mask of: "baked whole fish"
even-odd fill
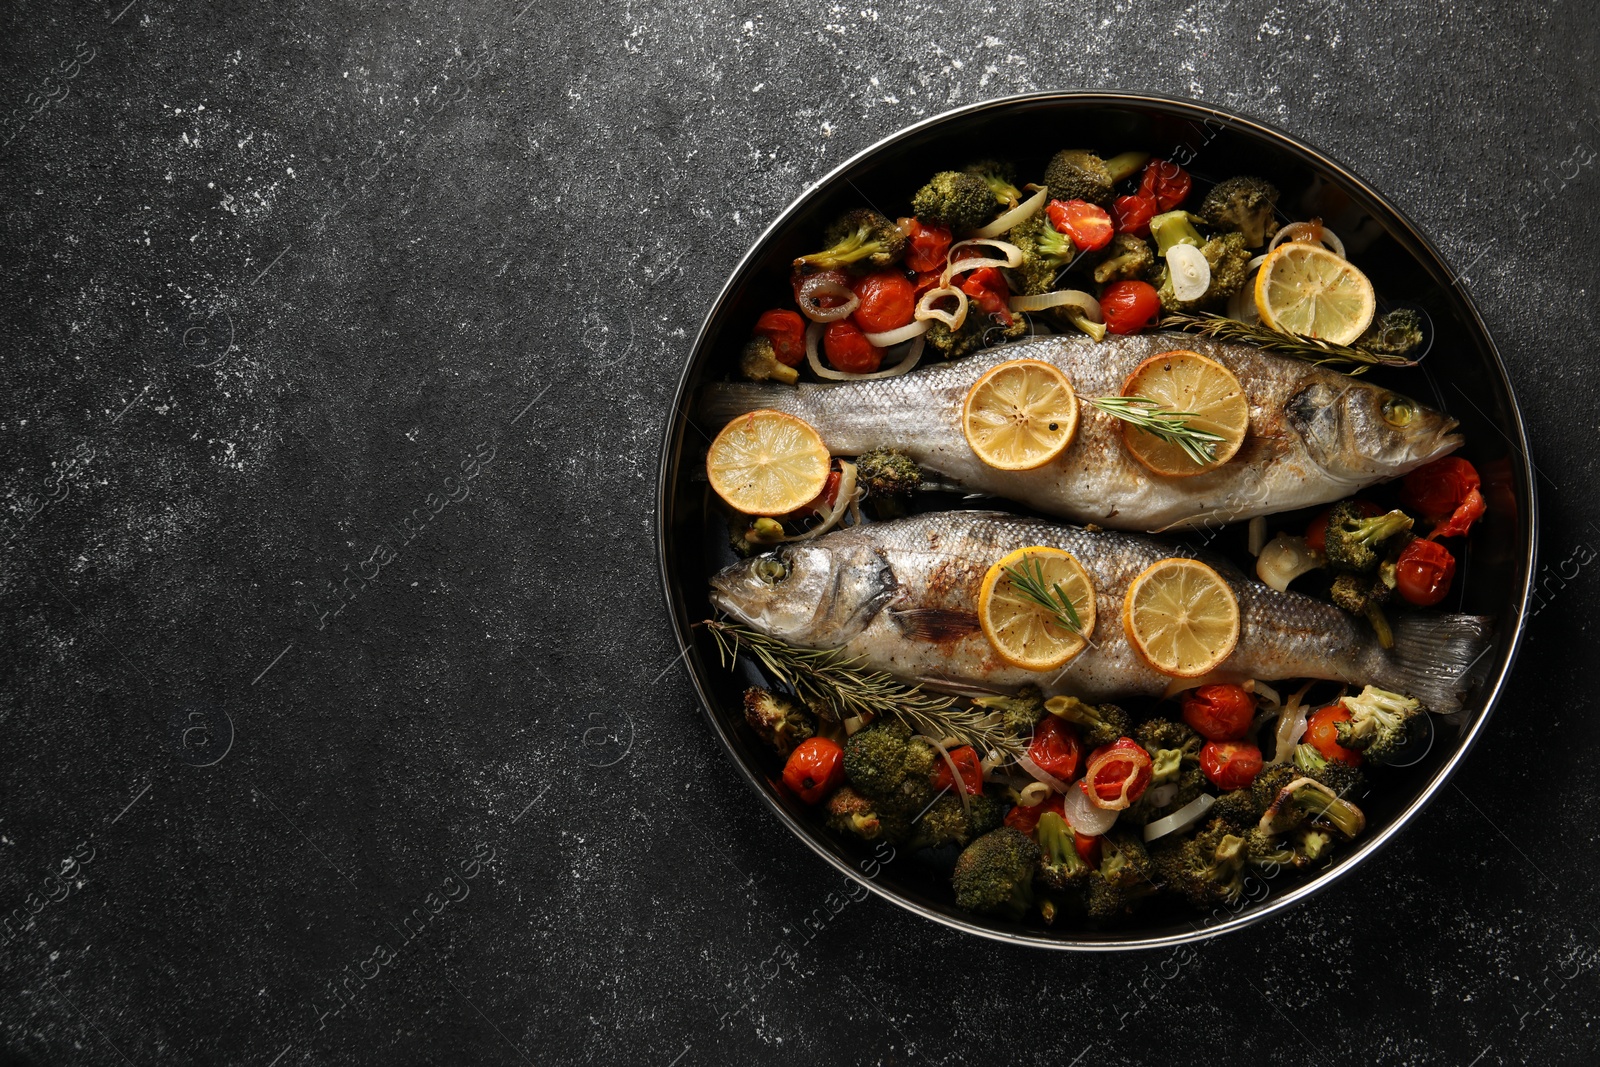
[[[946,511],[850,528],[733,564],[711,578],[713,606],[765,634],[808,648],[836,648],[904,681],[950,692],[1007,692],[1028,684],[1090,700],[1165,693],[1171,679],[1147,666],[1126,638],[1121,620],[1124,593],[1134,578],[1155,561],[1189,554],[1142,535],[1090,530],[996,512]],[[1376,686],[1415,697],[1437,713],[1461,709],[1466,676],[1487,643],[1489,620],[1475,616],[1420,612],[1394,619],[1395,648],[1385,651],[1365,625],[1329,603],[1291,592],[1280,593],[1225,564],[1211,560],[1239,599],[1240,640],[1217,674],[1263,680],[1313,678]],[[989,566],[1013,550],[1035,544],[1071,551],[1091,576],[1096,592],[1096,622],[1090,646],[1056,672],[1034,672],[1009,666],[994,653],[978,622],[979,587]]]
[[[817,429],[833,455],[855,455],[883,445],[902,449],[926,469],[968,490],[1014,500],[1045,513],[1110,528],[1149,531],[1231,522],[1339,500],[1373,483],[1395,478],[1461,445],[1454,419],[1359,379],[1250,346],[1170,332],[1108,337],[1098,344],[1079,334],[1041,337],[996,347],[961,360],[881,380],[792,386],[750,383],[717,383],[704,395],[699,417],[716,428],[744,412],[767,407],[798,415]],[[1005,360],[1037,358],[1062,369],[1081,397],[1119,396],[1126,378],[1144,358],[1176,349],[1194,350],[1228,367],[1238,377],[1250,407],[1249,433],[1237,455],[1215,471],[1190,477],[1158,477],[1126,454],[1120,420],[1083,405],[1077,438],[1057,460],[1030,471],[1002,471],[987,466],[970,450],[959,420],[967,390],[985,372]]]

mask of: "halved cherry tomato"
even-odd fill
[[[836,321],[828,325],[823,334],[824,353],[829,364],[835,369],[848,373],[870,373],[879,370],[882,358],[882,350],[872,345],[865,337],[860,327],[849,321]]]
[[[1182,699],[1182,718],[1189,726],[1207,740],[1218,741],[1238,740],[1247,733],[1255,714],[1255,701],[1242,686],[1230,684],[1211,684],[1198,687],[1185,693]]]
[[[900,271],[882,271],[866,275],[855,282],[853,290],[861,302],[851,317],[867,333],[877,333],[899,328],[911,322],[915,311],[916,295],[912,284]]]
[[[1410,603],[1421,606],[1429,606],[1439,603],[1448,594],[1456,568],[1455,557],[1444,546],[1433,540],[1418,539],[1411,542],[1402,551],[1396,563],[1396,587],[1401,596]]]
[[[1004,277],[996,267],[984,267],[969,272],[958,284],[981,312],[997,317],[1006,325],[1010,326],[1012,319],[1009,304],[1010,291]]]
[[[1307,527],[1305,538],[1308,548],[1317,553],[1324,553],[1326,549],[1326,533],[1332,510],[1331,506],[1315,517]],[[1362,517],[1367,518],[1383,514],[1385,509],[1372,502],[1365,500],[1356,500],[1354,503]]]
[[[1140,194],[1116,197],[1112,210],[1115,217],[1115,228],[1117,233],[1127,233],[1142,237],[1149,237],[1149,221],[1158,211],[1158,201],[1153,197]]]
[[[1158,292],[1147,283],[1134,280],[1119,280],[1106,285],[1100,300],[1103,317],[1108,331],[1117,334],[1134,334],[1145,328],[1159,314],[1161,306]]]
[[[1081,747],[1076,731],[1053,715],[1046,717],[1035,726],[1027,754],[1032,761],[1049,774],[1068,783],[1077,776],[1081,752]]]
[[[1243,788],[1251,784],[1262,769],[1263,761],[1260,749],[1255,745],[1238,741],[1209,741],[1202,748],[1200,754],[1200,766],[1206,777],[1222,790],[1227,791]]]
[[[1471,491],[1480,488],[1479,474],[1470,462],[1453,455],[1439,458],[1407,474],[1402,483],[1401,502],[1429,521],[1439,522],[1451,516],[1466,499]]]
[[[1148,786],[1152,772],[1152,763],[1148,752],[1131,738],[1123,737],[1111,744],[1100,746],[1090,754],[1084,777],[1078,785],[1095,805],[1103,808],[1121,810],[1138,800]]]
[[[918,273],[943,270],[953,238],[951,232],[946,226],[926,224],[915,218],[903,218],[897,221],[902,231],[906,233],[908,241],[905,263],[908,269]]]
[[[1047,215],[1049,222],[1057,231],[1070,237],[1079,251],[1093,251],[1104,247],[1112,240],[1115,230],[1111,217],[1102,207],[1082,200],[1052,200],[1047,207]]]
[[[925,292],[940,285],[941,269],[917,273],[913,281],[914,295],[919,300]]]
[[[1168,160],[1152,160],[1144,169],[1138,194],[1155,198],[1161,212],[1170,211],[1178,207],[1187,198],[1192,187],[1192,178],[1183,168]]]
[[[787,366],[797,366],[805,359],[805,320],[795,311],[784,309],[772,309],[765,312],[758,318],[753,333],[768,338],[773,347],[775,355],[779,362]]]
[[[961,746],[949,750],[950,758],[955,764],[962,780],[962,786],[967,795],[978,795],[982,793],[983,785],[983,772],[980,759],[974,748],[970,746]],[[954,783],[948,766],[941,757],[936,763],[933,781],[935,787],[941,789],[950,788]]]
[[[1351,720],[1353,714],[1341,703],[1337,702],[1317,710],[1310,715],[1303,741],[1314,746],[1326,760],[1343,762],[1351,766],[1361,766],[1364,757],[1361,751],[1346,748],[1338,744],[1337,727],[1339,723]]]
[[[842,478],[841,472],[837,469],[830,469],[824,488],[812,501],[780,517],[788,522],[808,518],[818,512],[824,512],[831,509],[836,502]]]
[[[1012,807],[1003,820],[1004,825],[1030,835],[1034,833],[1043,814],[1050,811],[1064,818],[1064,809],[1063,798],[1059,795],[1053,795],[1038,805],[1030,807],[1018,804]]]
[[[783,770],[783,781],[800,799],[809,804],[820,803],[844,782],[843,750],[835,741],[819,737],[812,737],[802,742],[790,755]]]

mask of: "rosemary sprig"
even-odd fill
[[[1087,640],[1082,628],[1082,622],[1071,600],[1062,589],[1059,583],[1047,583],[1040,560],[1036,557],[1026,556],[1018,566],[1003,568],[1013,588],[1026,599],[1031,601],[1050,613],[1057,624]]]
[[[1198,465],[1205,466],[1216,459],[1216,445],[1226,440],[1223,436],[1191,425],[1188,420],[1199,417],[1196,412],[1168,410],[1149,398],[1112,396],[1096,398],[1083,398],[1083,402],[1180,448]]]
[[[715,639],[723,666],[732,667],[741,649],[751,653],[774,680],[792,690],[805,704],[832,712],[838,718],[895,716],[919,731],[957,739],[960,744],[970,744],[982,754],[995,750],[1013,757],[1023,752],[1023,741],[1005,728],[999,713],[958,706],[954,697],[936,696],[877,671],[861,668],[859,660],[848,657],[838,650],[799,648],[734,622],[707,619],[701,623]]]
[[[1337,345],[1315,339],[1284,333],[1262,324],[1251,324],[1213,313],[1190,314],[1174,313],[1162,317],[1159,324],[1161,328],[1182,330],[1218,340],[1243,342],[1306,360],[1317,365],[1329,365],[1352,368],[1345,372],[1353,376],[1364,373],[1369,366],[1409,367],[1417,362],[1401,356],[1373,352],[1359,347]]]

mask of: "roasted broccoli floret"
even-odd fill
[[[1010,316],[1010,322],[1004,322],[999,317],[983,314],[974,307],[970,309],[961,328],[954,331],[943,322],[935,320],[925,335],[929,344],[947,359],[957,359],[982,349],[1020,339],[1028,333],[1028,321],[1020,315]]]
[[[1364,350],[1392,356],[1407,357],[1421,345],[1424,339],[1422,318],[1416,310],[1409,308],[1398,308],[1377,318],[1354,344]]]
[[[1152,775],[1149,788],[1128,813],[1134,821],[1143,824],[1166,815],[1191,802],[1205,790],[1207,781],[1197,759],[1204,740],[1185,724],[1166,719],[1155,719],[1142,724],[1135,729],[1133,736],[1150,754],[1152,761]],[[1164,804],[1157,806],[1152,800],[1156,787],[1176,783],[1177,793]]]
[[[905,452],[886,447],[871,450],[860,455],[856,460],[858,486],[866,489],[869,495],[874,497],[897,496],[908,496],[920,487],[924,475],[921,469]]]
[[[1365,826],[1365,815],[1352,803],[1339,797],[1327,786],[1311,778],[1295,777],[1280,789],[1264,813],[1258,825],[1259,829],[1269,834],[1280,834],[1299,827],[1312,820],[1320,820],[1332,826],[1346,837],[1355,837]],[[1290,765],[1279,765],[1292,769]]]
[[[1185,723],[1158,717],[1141,724],[1134,731],[1132,736],[1148,751],[1154,753],[1160,750],[1176,750],[1185,758],[1196,759],[1204,742],[1200,735]]]
[[[1114,179],[1105,161],[1090,151],[1079,149],[1071,149],[1056,152],[1045,169],[1044,182],[1048,187],[1050,198],[1054,200],[1083,200],[1105,207],[1109,206],[1113,198]]]
[[[957,905],[968,910],[993,913],[1019,918],[1027,912],[1032,900],[1032,882],[1041,849],[1030,837],[1011,827],[1001,827],[977,838],[960,854],[951,877]]]
[[[1330,565],[1337,569],[1359,573],[1371,573],[1377,569],[1382,557],[1382,546],[1392,537],[1410,530],[1414,521],[1402,511],[1397,509],[1378,516],[1364,517],[1355,501],[1346,501],[1334,506],[1330,513],[1327,526],[1325,554]]]
[[[1327,831],[1316,827],[1307,826],[1296,829],[1290,836],[1298,859],[1297,866],[1307,866],[1328,859],[1334,850],[1336,842],[1335,837]]]
[[[946,793],[927,805],[925,811],[910,813],[909,817],[916,820],[912,825],[909,846],[914,849],[933,848],[949,844],[965,846],[975,838],[999,827],[1003,817],[1003,809],[999,802],[983,794],[968,797],[968,810],[964,811],[959,797],[952,793]]]
[[[799,376],[797,370],[780,362],[769,338],[763,337],[754,337],[746,344],[742,352],[739,365],[740,373],[747,379],[754,381],[774,380],[788,385],[797,383]]]
[[[1053,889],[1061,891],[1085,888],[1094,869],[1079,854],[1076,848],[1074,831],[1058,813],[1051,811],[1040,816],[1036,831],[1040,849],[1038,872],[1041,882]]]
[[[1294,865],[1297,857],[1294,848],[1278,836],[1266,834],[1257,827],[1247,831],[1245,835],[1245,851],[1247,862],[1252,866],[1260,867]]]
[[[1041,212],[1009,231],[1009,239],[1022,253],[1022,264],[1012,270],[1012,279],[1020,285],[1020,292],[1027,294],[1044,294],[1057,288],[1057,278],[1072,262],[1076,254],[1075,246],[1069,237],[1056,230],[1049,222],[1045,213]]]
[[[1155,869],[1167,887],[1180,893],[1199,908],[1235,901],[1241,893],[1248,855],[1246,834],[1236,833],[1234,827],[1214,817],[1202,831],[1191,838],[1161,846],[1153,854],[1152,859]]]
[[[1087,884],[1087,908],[1090,919],[1103,921],[1129,914],[1140,901],[1157,891],[1156,866],[1142,843],[1142,835],[1119,827],[1112,830],[1103,839],[1102,859],[1098,869],[1091,874]]]
[[[880,719],[851,735],[845,744],[844,767],[847,780],[865,795],[879,799],[897,797],[908,779],[925,786],[938,758],[936,750],[926,739],[914,735],[908,727],[899,721]]]
[[[1243,833],[1257,825],[1268,801],[1264,802],[1248,787],[1221,794],[1209,810],[1208,815],[1214,821],[1220,821],[1237,833]]]
[[[1341,797],[1360,796],[1366,789],[1365,777],[1361,770],[1341,760],[1329,760],[1312,744],[1302,743],[1297,745],[1293,757],[1293,763],[1300,773],[1329,787]]]
[[[1128,715],[1118,706],[1111,704],[1091,705],[1075,697],[1057,696],[1046,701],[1045,706],[1049,713],[1079,727],[1081,739],[1088,749],[1115,742],[1118,738],[1129,735],[1130,723]]]
[[[1337,741],[1342,747],[1363,751],[1368,758],[1380,763],[1398,753],[1407,744],[1410,720],[1425,713],[1418,700],[1367,685],[1358,696],[1346,696],[1341,701],[1351,714],[1350,720],[1339,722],[1336,727]]]
[[[836,831],[851,834],[870,841],[884,836],[884,822],[874,802],[846,784],[839,788],[829,798],[827,804],[827,825]]]
[[[1240,233],[1248,249],[1259,249],[1276,229],[1275,208],[1279,193],[1275,187],[1261,178],[1240,176],[1220,182],[1210,190],[1201,202],[1198,212],[1215,229]]]
[[[1018,735],[1028,735],[1046,713],[1043,699],[1037,687],[1025,686],[1013,696],[997,695],[973,698],[973,704],[1000,713],[1005,730]]]
[[[795,267],[823,270],[835,270],[850,266],[869,269],[888,267],[900,259],[906,245],[906,238],[894,221],[870,209],[855,209],[840,217],[825,231],[824,238],[827,246],[824,250],[797,258],[794,262]]]
[[[1104,257],[1092,270],[1095,283],[1104,284],[1117,280],[1133,280],[1147,277],[1155,265],[1155,256],[1149,244],[1140,237],[1127,233],[1120,233],[1115,235],[1103,253]]]
[[[989,188],[996,201],[1009,207],[1017,206],[1022,197],[1022,192],[1015,184],[1015,169],[1011,164],[990,160],[985,160],[971,164],[964,168],[965,172],[983,180]]]
[[[922,221],[944,224],[957,234],[964,233],[987,224],[996,215],[996,198],[986,180],[974,174],[955,171],[944,171],[937,174],[912,197],[913,213]]]
[[[1330,595],[1335,605],[1352,614],[1363,615],[1371,604],[1380,605],[1388,601],[1391,589],[1377,576],[1344,572],[1335,577],[1330,590]]]
[[[788,698],[759,687],[751,687],[745,691],[743,699],[745,719],[751,728],[781,756],[787,756],[797,745],[815,734],[814,719],[796,703]]]
[[[1189,312],[1224,301],[1239,291],[1246,278],[1248,261],[1252,258],[1241,237],[1234,232],[1207,239],[1200,247],[1210,268],[1211,280],[1206,290],[1200,297],[1187,301],[1177,299],[1172,288],[1170,273],[1165,262],[1159,262],[1155,269],[1155,282],[1164,311]]]

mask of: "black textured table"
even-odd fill
[[[876,3],[785,8],[615,3],[174,4],[11,4],[0,16],[4,544],[0,728],[0,1061],[17,1064],[1118,1063],[1595,1063],[1597,727],[1585,668],[1595,660],[1597,259],[1600,135],[1593,13],[1522,6],[1152,3],[1104,8]],[[1286,128],[1353,166],[1430,232],[1460,271],[1501,345],[1529,418],[1542,494],[1544,596],[1507,700],[1453,785],[1378,859],[1289,917],[1178,951],[1092,958],[1023,951],[960,936],[865,896],[790,837],[741,782],[706,728],[674,652],[653,563],[653,481],[671,392],[702,312],[743,249],[797,192],[857,149],[917,118],[988,96],[1048,87],[1122,87],[1195,97]]]

